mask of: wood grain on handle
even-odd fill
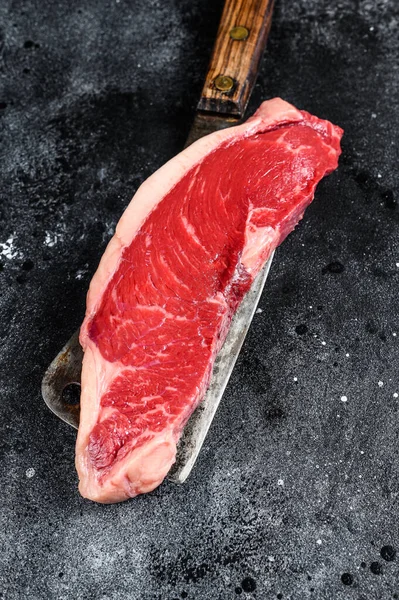
[[[243,116],[256,79],[258,67],[264,50],[271,23],[274,0],[226,0],[205,83],[198,106],[199,110],[210,111],[219,113]],[[242,27],[249,31],[247,39],[233,39],[230,35],[239,34],[235,37],[245,37],[245,31]],[[239,27],[239,30],[231,31]]]

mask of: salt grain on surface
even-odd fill
[[[75,278],[78,280],[84,279],[83,278],[87,271],[83,269],[79,269],[76,273]]]
[[[348,398],[347,400],[347,396],[342,396],[341,399],[342,402],[347,402]]]
[[[34,477],[35,473],[35,469],[33,468],[28,468],[25,473],[27,478],[31,478]]]
[[[59,242],[64,240],[64,238],[62,234],[48,231],[45,232],[45,237],[44,244],[49,247],[53,247]]]
[[[15,238],[12,234],[4,243],[0,243],[0,255],[10,260],[17,257],[18,256],[18,252],[16,250],[14,246],[14,242]]]

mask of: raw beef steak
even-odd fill
[[[225,338],[233,314],[257,274],[272,252],[295,226],[313,197],[316,185],[322,177],[337,167],[342,129],[297,109],[278,98],[263,103],[253,117],[242,125],[214,133],[196,142],[161,168],[142,185],[125,211],[94,275],[87,298],[87,310],[80,337],[84,352],[80,424],[77,441],[76,462],[82,495],[98,502],[117,502],[152,490],[161,483],[175,459],[176,444],[186,422],[206,391],[215,357]]]

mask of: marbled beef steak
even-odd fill
[[[225,338],[233,314],[253,280],[272,252],[293,229],[312,200],[317,182],[337,167],[342,129],[300,110],[280,99],[274,99],[263,103],[252,118],[242,125],[211,134],[197,141],[161,168],[141,186],[122,216],[91,283],[87,299],[87,310],[80,337],[84,352],[82,379],[81,413],[76,452],[76,462],[82,495],[98,502],[117,502],[152,490],[162,482],[175,459],[176,445],[185,424],[206,391],[215,357]]]

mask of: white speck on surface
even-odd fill
[[[311,305],[310,304],[309,309],[312,309],[314,307]]]
[[[327,342],[323,341],[320,343],[324,346],[327,344],[325,343]]]
[[[105,222],[105,231],[103,235],[103,239],[104,241],[108,239],[114,235],[115,229],[115,223],[113,222]]]
[[[350,356],[349,353],[345,353],[347,354],[344,356],[349,357]]]
[[[26,471],[26,477],[30,479],[30,478],[34,477],[35,473],[35,469],[33,468],[28,468]]]
[[[396,398],[398,398],[398,394],[396,391],[394,394],[393,392],[393,397]]]
[[[347,402],[348,399],[347,396],[343,395],[345,396],[341,396],[341,401],[343,402]]]
[[[78,270],[75,277],[77,280],[81,280],[83,277],[85,273],[85,271],[83,270]]]
[[[370,26],[369,31],[374,31],[374,26]]]
[[[319,469],[320,468],[318,464],[316,464],[315,467],[317,469]]]
[[[273,556],[268,556],[268,561],[271,562],[275,562],[275,557]]]
[[[380,173],[378,173],[377,176],[378,178],[382,178],[382,174]]]
[[[284,480],[282,479],[278,479],[277,484],[279,486],[284,486]]]
[[[295,382],[299,381],[298,380],[297,377],[294,377],[293,380]]]
[[[360,450],[360,454],[362,454],[363,456],[364,452],[365,451]]]
[[[15,258],[18,256],[18,252],[15,248],[14,243],[15,238],[13,233],[4,243],[0,243],[0,255],[10,260]]]
[[[56,244],[64,239],[63,234],[54,232],[46,231],[45,233],[45,237],[44,244],[49,247],[54,247]]]
[[[378,385],[380,388],[383,387],[384,383],[383,385],[383,381],[379,380],[381,381],[378,381]]]
[[[260,314],[264,311],[260,308],[257,308],[256,310],[256,314]]]
[[[373,112],[372,114],[371,112],[371,118],[375,119],[376,117],[377,119],[377,114]]]
[[[322,540],[321,539],[317,539],[319,540],[316,540],[316,544],[321,545],[322,544]]]
[[[397,268],[399,268],[399,262],[397,262],[396,265]]]
[[[398,335],[396,334],[398,333],[394,332],[391,334],[395,337]]]

